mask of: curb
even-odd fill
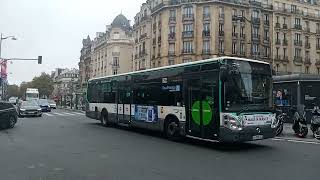
[[[72,109],[66,108],[57,107],[57,109],[65,110],[70,111],[76,112],[85,113],[85,111]]]

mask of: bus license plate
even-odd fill
[[[263,139],[263,135],[256,135],[251,138],[254,140],[259,140]]]

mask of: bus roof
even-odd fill
[[[34,93],[38,93],[39,92],[38,89],[32,88],[28,88],[27,87],[26,92]]]
[[[288,75],[274,76],[273,79],[274,83],[281,83],[290,82],[307,81],[320,81],[320,75],[306,74],[292,74]]]
[[[89,82],[95,80],[103,79],[105,78],[122,76],[127,75],[136,74],[145,72],[154,71],[160,70],[173,68],[177,67],[181,67],[185,66],[192,65],[202,64],[210,62],[220,61],[224,59],[232,59],[242,61],[254,62],[256,63],[269,64],[269,63],[262,61],[250,59],[236,57],[232,57],[224,56],[222,57],[214,58],[202,60],[185,63],[177,64],[169,66],[165,66],[156,68],[153,68],[145,70],[131,72],[114,75],[105,76],[103,77],[93,78],[89,80]]]

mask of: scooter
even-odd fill
[[[311,126],[310,128],[313,133],[314,138],[318,139],[319,141],[320,139],[320,111],[319,107],[315,106],[313,111],[312,113],[313,115],[311,119]]]
[[[305,138],[307,136],[308,132],[308,130],[306,118],[306,113],[303,106],[298,106],[293,118],[293,124],[292,128],[297,136],[301,138]]]

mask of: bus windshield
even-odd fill
[[[224,93],[225,91],[224,100],[224,110],[229,111],[243,112],[248,111],[270,111],[272,107],[272,94],[271,90],[272,84],[272,80],[271,73],[269,65],[262,64],[258,64],[246,62],[237,63],[236,68],[237,70],[228,76],[224,84]]]
[[[38,98],[39,95],[36,93],[26,93],[26,97],[31,98]]]

